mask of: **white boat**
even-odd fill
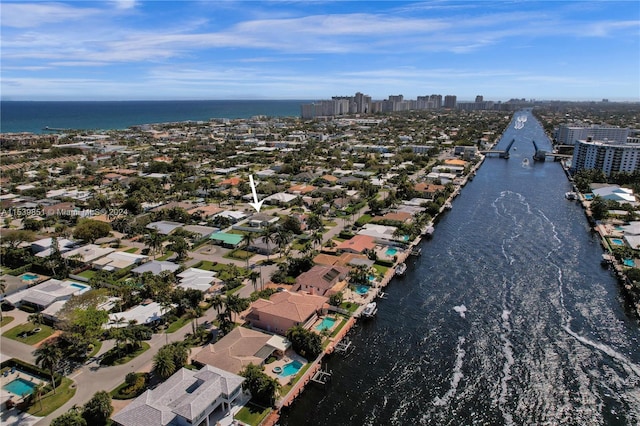
[[[524,158],[522,162],[522,166],[524,167],[529,166],[529,162],[528,158]]]
[[[406,273],[407,267],[405,263],[401,263],[399,264],[398,264],[395,270],[395,275],[399,276],[403,276]]]
[[[565,194],[565,198],[569,200],[576,200],[577,198],[577,194],[574,192],[566,192]]]
[[[365,308],[362,313],[362,316],[366,317],[370,317],[374,316],[377,312],[377,306],[376,302],[372,302],[368,304],[367,304]]]
[[[444,209],[449,210],[453,209],[452,208],[452,204],[450,202],[446,202],[444,205]]]

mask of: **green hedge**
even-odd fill
[[[39,377],[48,383],[51,377],[51,376],[49,371],[41,369],[38,367],[15,358],[12,358],[0,363],[0,369],[2,372],[6,368],[11,369],[12,367],[16,367],[16,369],[21,370],[25,372]],[[57,373],[54,373],[54,378],[57,385],[61,383],[63,376]]]

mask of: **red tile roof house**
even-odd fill
[[[292,288],[293,291],[302,291],[328,297],[339,292],[345,288],[347,284],[345,280],[348,275],[350,268],[339,266],[322,266],[316,265],[308,271],[301,274],[296,278],[296,283]]]
[[[245,317],[245,321],[253,327],[264,330],[268,332],[286,335],[287,330],[295,326],[300,325],[307,329],[312,326],[319,316],[326,314],[328,307],[328,298],[321,296],[302,293],[293,293],[285,290],[272,295],[269,300],[259,299],[251,304],[249,313]]]
[[[351,239],[344,241],[337,246],[336,249],[339,252],[345,252],[361,254],[370,251],[374,250],[376,246],[375,238],[365,235],[354,235]]]
[[[436,197],[439,193],[445,190],[445,188],[443,185],[439,185],[428,183],[422,182],[424,183],[419,183],[414,186],[414,189],[426,198],[432,199]]]

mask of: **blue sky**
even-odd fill
[[[132,1],[13,2],[1,0],[0,7],[1,96],[9,100],[250,99],[327,99],[335,95],[352,95],[358,90],[380,100],[392,94],[401,94],[410,99],[429,94],[457,95],[459,100],[470,100],[481,94],[488,100],[507,100],[511,98],[577,100],[640,100],[640,3],[636,1],[542,1],[405,2],[401,1]]]

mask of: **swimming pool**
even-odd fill
[[[356,285],[355,288],[355,292],[360,295],[362,295],[367,294],[370,288],[369,286],[365,285]]]
[[[390,257],[391,257],[397,254],[398,250],[396,248],[390,247],[391,248],[387,248],[387,250],[385,252],[386,255]]]
[[[622,246],[624,245],[624,241],[622,239],[616,238],[611,238],[610,240],[612,244]]]
[[[22,378],[17,378],[4,386],[2,388],[16,395],[21,397],[25,395],[33,393],[36,386],[36,383],[26,380]]]
[[[88,287],[80,284],[75,283],[71,283],[70,286],[76,288],[81,289],[85,289]]]
[[[20,279],[26,281],[33,281],[38,279],[40,277],[37,275],[29,273],[25,273],[20,276]]]
[[[318,331],[322,331],[327,330],[332,328],[336,322],[336,319],[329,317],[325,317],[319,325],[314,328]]]
[[[299,361],[298,360],[294,360],[294,361],[284,365],[282,373],[278,376],[285,377],[290,376],[298,373],[298,371],[302,368],[303,364]]]
[[[624,265],[630,267],[634,267],[635,265],[635,263],[633,259],[624,259],[623,261]]]
[[[593,200],[594,196],[593,194],[589,193],[583,195],[585,200]]]

